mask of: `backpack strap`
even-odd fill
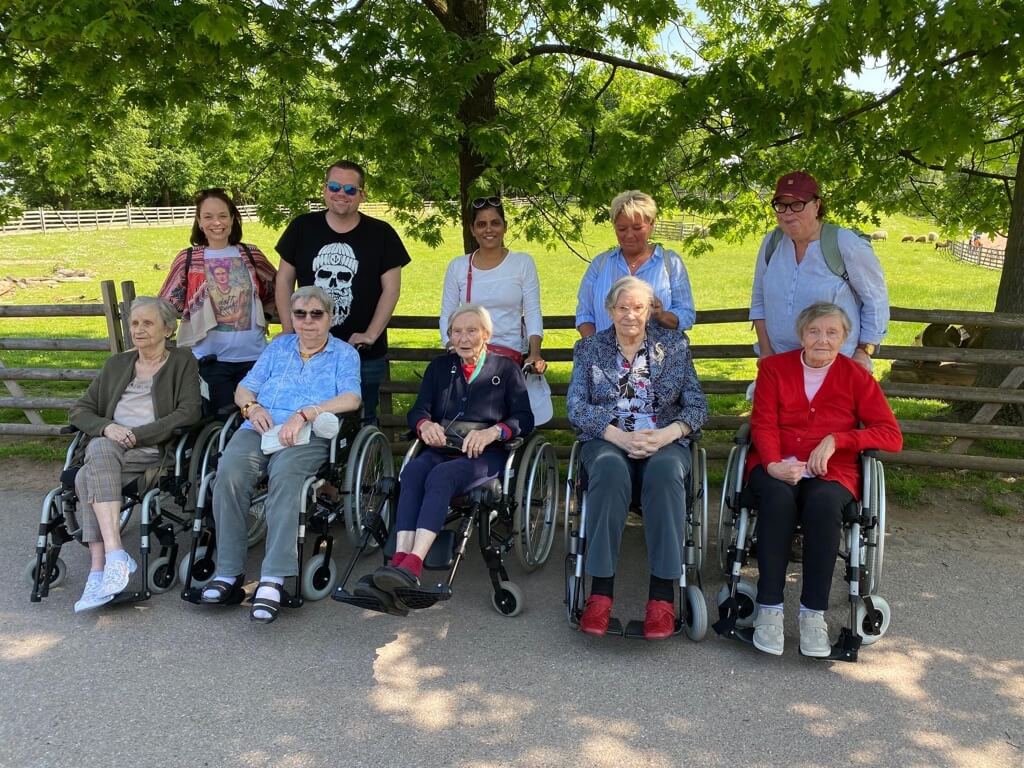
[[[839,227],[829,222],[823,222],[820,238],[820,247],[825,261],[830,271],[845,282],[849,282],[849,276],[838,243],[838,235]],[[765,252],[765,264],[768,265],[774,252],[780,243],[783,235],[781,228],[777,227],[769,234]]]
[[[777,227],[769,234],[764,257],[766,266],[769,264],[773,254],[780,242],[783,235],[783,233],[780,227]]]
[[[246,255],[253,269],[254,273],[258,271],[251,251],[248,245],[244,243],[240,242],[239,245],[242,250]]]
[[[188,275],[190,270],[194,249],[191,245],[187,249],[186,254],[186,258],[184,266],[182,281],[182,286],[183,294],[182,298],[183,304],[187,303],[187,293]]]

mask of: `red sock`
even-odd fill
[[[408,553],[402,562],[400,567],[409,572],[418,579],[422,573],[423,567],[423,562],[420,557],[412,553]]]
[[[391,560],[389,564],[393,567],[399,567],[405,559],[409,553],[396,551]]]

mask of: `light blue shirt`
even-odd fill
[[[838,245],[845,264],[849,280],[844,280],[829,269],[818,240],[809,243],[802,262],[796,263],[794,242],[787,236],[781,237],[769,263],[765,264],[765,251],[770,235],[766,236],[759,249],[755,268],[749,320],[765,320],[767,334],[774,352],[779,353],[801,348],[802,344],[796,332],[796,319],[801,311],[815,302],[831,302],[841,307],[851,319],[851,332],[840,351],[849,358],[860,342],[879,344],[885,336],[889,319],[889,302],[885,278],[879,261],[870,245],[851,230],[840,228],[838,232]]]
[[[239,385],[257,393],[259,403],[269,411],[275,424],[281,424],[293,415],[300,407],[319,403],[345,393],[351,393],[360,396],[360,357],[353,347],[333,336],[329,336],[326,348],[304,363],[298,353],[298,337],[294,334],[283,334],[272,340]],[[242,428],[253,428],[247,419]]]
[[[688,274],[682,259],[674,251],[664,249],[660,244],[656,244],[653,256],[634,274],[651,285],[664,310],[671,312],[679,319],[678,331],[690,330],[695,320],[695,309]],[[619,247],[596,256],[584,274],[579,288],[575,322],[577,328],[584,323],[593,323],[599,332],[612,326],[611,318],[603,305],[613,284],[619,279],[631,274]]]

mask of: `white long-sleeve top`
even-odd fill
[[[447,346],[449,318],[459,305],[468,301],[483,305],[491,315],[494,327],[491,343],[524,352],[528,351],[528,338],[534,335],[543,337],[543,323],[540,302],[539,280],[535,264],[531,256],[524,252],[510,251],[498,266],[485,270],[474,265],[471,294],[467,300],[467,279],[470,254],[459,256],[449,263],[445,276],[439,321],[442,344]],[[525,339],[522,331],[525,318]]]

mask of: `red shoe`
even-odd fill
[[[661,640],[672,636],[675,631],[675,608],[672,602],[660,600],[649,600],[647,604],[644,625],[644,639],[649,640]]]
[[[580,629],[585,633],[596,636],[604,636],[608,629],[612,604],[612,598],[602,595],[591,595],[586,601],[585,608],[580,620]]]

